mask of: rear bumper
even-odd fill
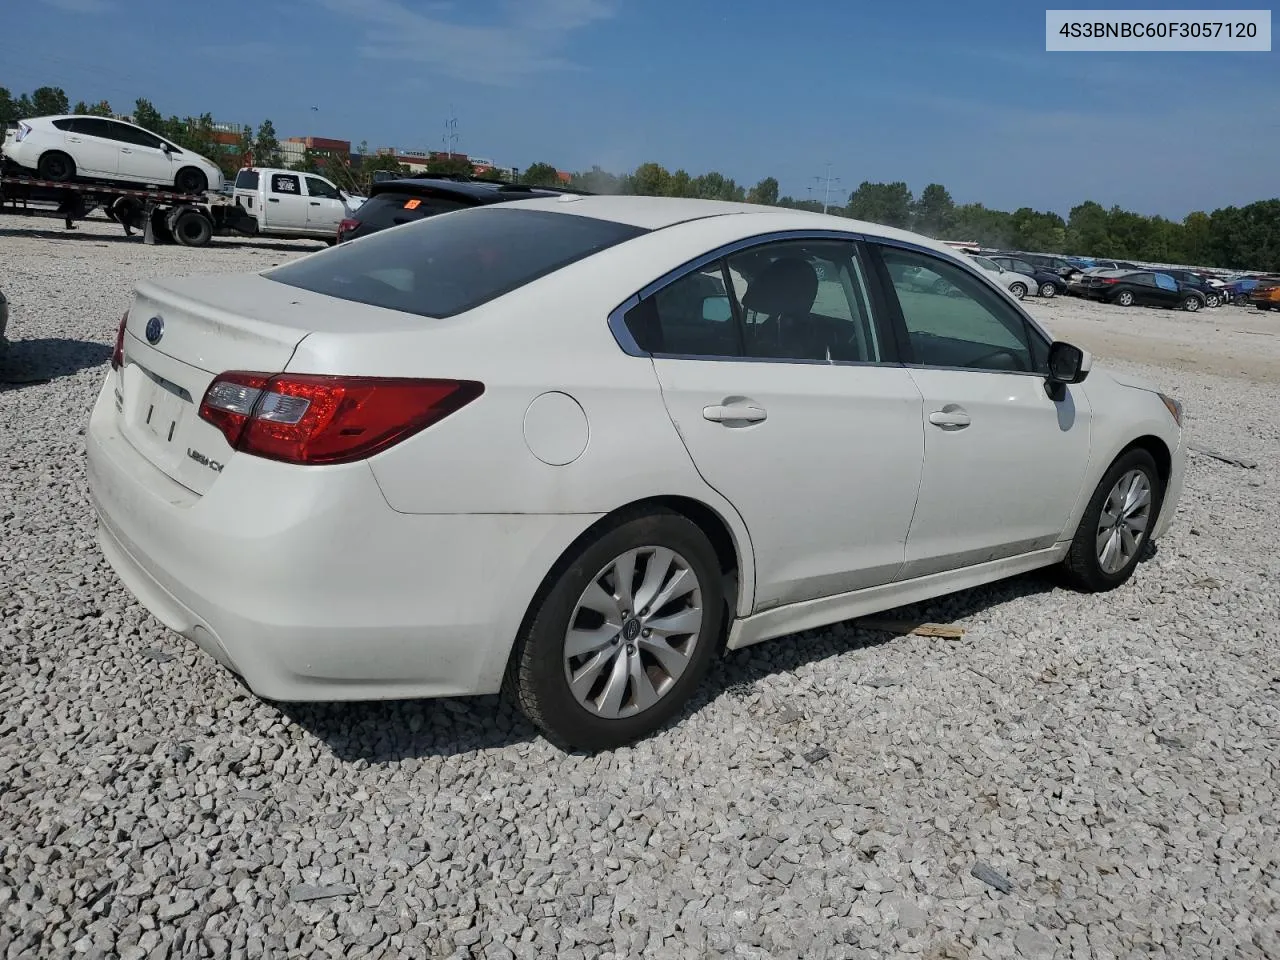
[[[87,439],[87,468],[90,492],[99,517],[99,544],[123,583],[160,622],[195,643],[237,674],[261,697],[284,701],[385,699],[495,693],[499,688],[511,645],[537,586],[560,554],[597,517],[590,515],[406,515],[389,508],[366,463],[334,468],[297,468],[243,456],[233,457],[209,492],[200,498],[168,478],[137,453],[117,429],[110,375],[92,414]]]

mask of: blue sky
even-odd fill
[[[647,159],[696,174],[714,168],[747,184],[776,175],[784,193],[805,197],[831,162],[832,196],[841,200],[862,180],[905,180],[915,192],[933,180],[947,186],[956,200],[1009,209],[1024,205],[1064,213],[1083,198],[1169,216],[1280,195],[1280,53],[1045,53],[1043,5],[1022,1],[874,3],[760,0],[229,0],[214,4],[175,3],[171,0],[24,0],[8,13],[0,83],[16,93],[44,84],[62,85],[72,100],[106,98],[119,110],[145,95],[165,114],[213,113],[218,120],[253,123],[270,116],[281,136],[312,134],[407,148],[438,149],[451,106],[456,111],[460,150],[519,167],[544,159],[564,169],[630,169]]]

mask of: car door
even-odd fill
[[[305,231],[307,227],[307,201],[302,192],[300,175],[295,173],[273,173],[268,177],[266,202],[260,220],[263,229],[299,232]]]
[[[1147,303],[1168,307],[1180,304],[1184,298],[1184,294],[1176,277],[1163,273],[1156,273],[1152,274],[1142,274],[1150,285]]]
[[[310,232],[336,235],[339,224],[344,218],[346,209],[337,188],[324,178],[309,175],[304,178],[307,197],[307,227]]]
[[[67,151],[75,163],[77,172],[92,177],[114,178],[118,172],[120,143],[111,136],[110,121],[94,117],[75,117],[66,133]]]
[[[698,266],[644,298],[626,314],[626,324],[653,362],[669,414],[701,476],[736,508],[747,526],[756,560],[755,611],[889,582],[900,572],[922,464],[921,397],[908,372],[896,363],[891,330],[871,308],[863,256],[851,240],[812,239],[756,244]]]
[[[171,186],[174,182],[174,164],[169,154],[163,148],[165,142],[158,137],[138,127],[120,123],[112,123],[113,133],[119,143],[119,165],[118,172],[121,179],[127,179],[149,184]]]
[[[882,262],[876,273],[886,285],[907,368],[923,396],[924,466],[918,498],[907,541],[902,578],[913,578],[1051,547],[1062,535],[1081,488],[1089,455],[1090,409],[1081,387],[1068,385],[1061,401],[1050,399],[1045,382],[1049,341],[1016,306],[972,271],[932,252],[887,241],[876,248]],[[948,280],[950,290],[945,296],[894,281],[909,266],[923,267]]]
[[[1154,275],[1150,273],[1135,273],[1124,277],[1123,282],[1132,291],[1136,303],[1143,305],[1151,305],[1166,306],[1170,300],[1169,291],[1163,290],[1158,286]],[[1176,292],[1176,282],[1173,282],[1173,292]]]

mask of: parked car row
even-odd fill
[[[969,249],[969,254],[1008,270],[1034,277],[1038,283],[1040,296],[1067,294],[1126,306],[1136,304],[1194,310],[1217,307],[1232,302],[1248,302],[1263,310],[1280,309],[1280,276],[1245,274],[1219,276],[1206,272],[1182,268],[1155,268],[1122,260],[1073,257],[1010,251],[979,250]]]

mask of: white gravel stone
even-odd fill
[[[83,433],[132,284],[141,277],[265,268],[320,245],[219,240],[207,250],[145,246],[98,220],[67,236],[57,223],[1,216],[0,285],[10,300],[12,351],[0,379],[40,380],[0,391],[0,956],[329,956],[629,957],[648,956],[1207,957],[1280,957],[1280,794],[1275,731],[1280,728],[1280,376],[1276,319],[1232,306],[1192,315],[1098,307],[1066,299],[1028,305],[1056,331],[1154,380],[1185,402],[1190,433],[1208,448],[1257,462],[1253,470],[1194,455],[1174,529],[1122,590],[1082,597],[1036,575],[923,603],[901,614],[965,627],[962,640],[890,636],[847,624],[766,643],[718,662],[684,719],[649,741],[603,756],[560,754],[498,700],[286,706],[257,701],[225,670],[142,611],[98,554],[83,470]],[[969,875],[977,861],[1016,881],[1007,895]],[[327,887],[349,895],[293,904],[290,891]]]

